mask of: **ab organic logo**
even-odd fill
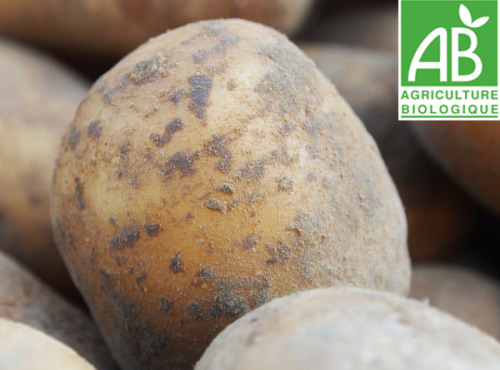
[[[498,0],[400,0],[399,29],[399,120],[496,120],[500,117],[498,99],[499,95],[498,34]]]

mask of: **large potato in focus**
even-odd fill
[[[46,335],[42,332],[23,324],[17,323],[4,319],[0,319],[0,368],[4,370],[35,370],[58,369],[87,370],[96,369],[82,358],[69,347]]]
[[[95,324],[90,317],[64,299],[22,267],[0,252],[0,317],[14,321],[21,322],[41,331],[72,348],[94,365],[101,370],[116,368],[110,354],[103,341]]]
[[[477,327],[496,338],[500,340],[500,287],[496,281],[491,280],[477,272],[456,266],[434,265],[418,265],[412,269],[412,283],[410,293],[412,298],[428,301],[432,306],[449,313],[462,320]]]
[[[497,341],[472,327],[444,313],[413,300],[401,298],[391,294],[360,289],[335,287],[307,291],[276,299],[239,319],[217,336],[196,366],[195,370],[249,370],[253,369],[266,370],[282,369],[293,370],[402,370],[443,370],[497,369],[500,362],[500,346]]]
[[[243,18],[268,25],[288,34],[293,34],[298,31],[306,19],[312,7],[314,0],[145,0],[113,0],[109,1],[73,0],[34,1],[30,0],[4,0],[1,7],[0,18],[0,35],[8,35],[38,45],[66,52],[84,55],[91,54],[112,57],[121,57],[152,37],[171,29],[199,20],[225,18]]]
[[[424,147],[436,162],[470,194],[485,206],[498,214],[500,210],[500,153],[498,146],[500,139],[500,125],[496,122],[484,122],[458,121],[456,122],[415,122],[413,127]]]
[[[32,270],[44,280],[65,294],[73,294],[74,288],[54,243],[49,214],[49,190],[55,161],[60,141],[67,126],[71,121],[79,103],[87,93],[88,86],[75,75],[47,57],[19,45],[0,40],[0,189],[0,248],[12,255]]]
[[[316,64],[321,71],[331,80],[362,121],[379,146],[382,156],[397,187],[405,208],[408,225],[408,246],[412,261],[427,261],[445,257],[458,249],[470,233],[475,219],[475,209],[466,195],[429,159],[412,133],[408,123],[397,121],[398,92],[397,87],[397,59],[393,53],[327,44],[303,43],[301,48]]]
[[[299,50],[282,35],[269,28],[240,19],[194,23],[154,38],[124,59],[97,82],[64,137],[55,176],[51,202],[53,226],[60,251],[122,368],[190,368],[216,334],[232,321],[270,299],[304,289],[337,285],[356,285],[406,294],[409,282],[409,263],[406,246],[406,225],[402,205],[373,140],[332,85]]]

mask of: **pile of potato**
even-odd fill
[[[500,292],[495,245],[500,239],[497,214],[500,210],[499,130],[494,123],[413,123],[397,121],[397,5],[391,2],[284,0],[203,0],[49,1],[10,0],[0,5],[0,246],[0,368],[157,369],[500,369]]]

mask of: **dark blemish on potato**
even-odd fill
[[[228,194],[232,194],[235,192],[235,188],[234,185],[228,183],[224,183],[219,186],[218,190]]]
[[[140,230],[138,226],[130,226],[124,228],[118,236],[111,238],[110,242],[112,246],[119,250],[123,249],[125,247],[132,247],[135,243],[140,237]]]
[[[253,286],[257,288],[257,291],[253,292],[250,298],[253,305],[252,307],[255,308],[260,306],[267,302],[271,299],[269,282],[264,278],[259,280],[257,279],[253,282]]]
[[[243,249],[247,250],[251,249],[256,246],[258,240],[257,239],[255,236],[247,236],[243,241]]]
[[[230,171],[232,164],[232,155],[228,148],[228,145],[232,140],[224,135],[214,135],[205,145],[205,149],[209,155],[214,156],[220,157],[221,159],[216,165],[216,169],[224,173],[228,173]]]
[[[78,206],[81,211],[85,206],[86,204],[85,198],[84,200],[83,196],[83,187],[82,183],[78,181],[75,188],[75,193],[77,201]]]
[[[247,162],[242,168],[240,168],[236,175],[237,178],[247,178],[255,182],[259,181],[263,175],[266,167],[266,159],[259,159],[259,160]]]
[[[240,317],[247,313],[250,309],[248,302],[244,297],[236,295],[232,293],[224,293],[216,296],[214,301],[210,309],[210,315],[215,318],[225,315],[231,315],[236,317]]]
[[[76,131],[77,130],[73,127],[70,132],[68,139],[69,144],[72,150],[74,150],[80,139],[80,132]]]
[[[121,155],[126,155],[129,151],[131,147],[131,142],[128,140],[127,140],[119,147],[119,151]]]
[[[180,99],[186,95],[186,91],[182,89],[181,89],[174,91],[168,98],[169,100],[173,102],[174,106],[177,106],[180,101]]]
[[[102,126],[100,126],[100,120],[94,120],[89,124],[87,132],[87,135],[92,138],[97,139],[99,138],[102,132]]]
[[[194,218],[195,216],[193,213],[189,212],[188,212],[185,219],[187,220],[185,221],[188,221]]]
[[[211,282],[215,280],[216,275],[215,274],[210,268],[206,267],[197,272],[196,275],[198,277],[202,280],[207,282]]]
[[[148,223],[143,226],[148,235],[152,237],[153,236],[157,236],[159,232],[160,226],[159,224],[155,223]]]
[[[226,208],[225,203],[219,200],[212,198],[210,198],[205,204],[207,208],[219,211],[224,214],[226,212]]]
[[[183,265],[183,261],[181,257],[180,256],[180,251],[177,251],[174,257],[170,259],[169,268],[173,273],[179,273],[184,271]]]
[[[117,225],[116,224],[116,220],[112,217],[109,217],[108,220],[109,224],[113,226]]]
[[[34,206],[37,206],[41,204],[43,199],[42,195],[35,193],[31,191],[28,191],[27,195],[27,199],[30,204]]]
[[[231,210],[237,207],[240,202],[239,200],[232,200],[229,202],[228,209]]]
[[[277,263],[282,264],[286,263],[290,259],[291,255],[291,250],[289,246],[280,241],[278,241],[277,247],[272,247],[270,244],[266,244],[267,251],[271,254],[271,258],[267,259],[266,262],[267,265],[272,265]]]
[[[151,354],[155,355],[159,355],[163,353],[170,339],[169,336],[163,333],[154,333],[148,332],[148,335],[144,339],[144,346]]]
[[[160,298],[159,307],[158,307],[161,312],[169,314],[172,313],[172,307],[174,306],[174,302],[163,296],[161,297]]]
[[[136,276],[135,280],[137,284],[139,284],[145,280],[147,276],[147,274],[144,270],[140,275]]]
[[[165,62],[164,58],[157,55],[153,55],[137,63],[134,67],[129,77],[130,81],[136,85],[141,85],[149,83],[154,81],[159,78],[164,76],[167,74],[167,70],[163,65]]]
[[[136,189],[140,188],[141,184],[140,179],[139,181],[138,176],[135,172],[130,178],[129,176],[128,182],[132,185],[134,189]]]
[[[189,108],[199,119],[206,120],[206,109],[208,105],[208,101],[209,95],[212,85],[212,79],[205,75],[194,75],[188,78],[188,82],[192,88],[190,93],[191,101]]]
[[[286,177],[279,177],[275,180],[278,182],[278,188],[279,190],[288,191],[292,191],[294,187],[294,183],[293,179],[290,178],[285,176]]]
[[[117,174],[118,179],[122,179],[123,177],[123,172],[121,171],[120,170]]]
[[[174,133],[182,129],[183,125],[181,119],[175,117],[172,121],[165,126],[165,132],[161,135],[155,134],[151,134],[150,137],[153,141],[157,147],[163,147],[166,143],[170,142],[171,139]]]
[[[196,167],[194,166],[194,162],[198,155],[199,154],[195,154],[190,156],[182,152],[178,152],[173,155],[167,159],[166,165],[163,171],[163,175],[165,179],[173,178],[176,168],[180,173],[181,177],[182,177],[196,173]]]
[[[235,89],[236,85],[235,85],[234,81],[231,80],[231,81],[227,83],[226,88],[227,86],[227,89],[231,91]]]
[[[154,107],[150,107],[152,108],[147,108],[144,112],[144,118],[146,118],[150,117],[154,115],[158,112],[158,108]]]
[[[204,317],[204,315],[199,304],[195,302],[189,302],[187,306],[188,315],[196,319],[197,320],[202,320]]]

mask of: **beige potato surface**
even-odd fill
[[[216,369],[221,370],[272,370],[276,369],[303,370],[311,369],[320,370],[434,370],[497,369],[500,362],[500,344],[494,339],[472,327],[442,312],[410,299],[405,299],[389,293],[372,291],[351,287],[334,287],[332,288],[311,290],[276,299],[246,315],[229,326],[217,336],[196,366],[196,370]]]
[[[82,358],[69,347],[38,330],[26,325],[3,319],[0,319],[0,368],[3,370],[36,370],[59,369],[86,370],[96,369]]]
[[[300,48],[315,62],[318,67],[334,84],[362,121],[379,146],[382,156],[397,187],[405,208],[408,225],[408,246],[412,261],[429,261],[446,257],[458,251],[470,233],[474,224],[476,211],[471,201],[427,156],[414,136],[408,122],[397,122],[397,58],[393,53],[331,44],[303,43]]]
[[[23,323],[41,331],[72,348],[100,370],[117,368],[95,324],[89,316],[63,298],[21,266],[4,254],[0,252],[0,318]]]
[[[71,121],[79,103],[83,98],[88,88],[87,84],[74,74],[46,56],[20,45],[0,40],[0,190],[0,248],[13,256],[58,290],[66,294],[73,294],[75,290],[54,243],[49,216],[49,191],[53,168],[61,138],[67,126]]]
[[[500,125],[496,122],[456,121],[458,122],[414,122],[413,128],[424,147],[438,165],[442,167],[451,177],[484,206],[496,213],[500,214],[500,152],[497,147],[500,140]]]
[[[190,368],[216,334],[235,319],[271,299],[300,290],[335,285],[356,285],[406,294],[409,284],[409,263],[406,245],[406,224],[401,203],[374,142],[336,90],[301,51],[275,30],[243,20],[198,22],[164,34],[146,43],[104,75],[93,87],[63,139],[52,191],[51,213],[58,246],[111,349],[123,368]]]
[[[242,18],[265,24],[288,34],[293,34],[298,31],[306,19],[315,0],[152,0],[109,0],[105,1],[85,0],[61,0],[43,1],[21,0],[3,0],[0,15],[0,35],[6,35],[38,45],[54,49],[62,52],[86,55],[91,54],[112,57],[121,57],[152,37],[171,29],[199,20],[225,18]]]
[[[497,282],[485,276],[478,272],[457,266],[449,265],[440,265],[424,264],[415,266],[412,271],[412,283],[410,291],[410,297],[426,301],[431,305],[456,317],[478,328],[496,338],[500,340],[500,287]]]

